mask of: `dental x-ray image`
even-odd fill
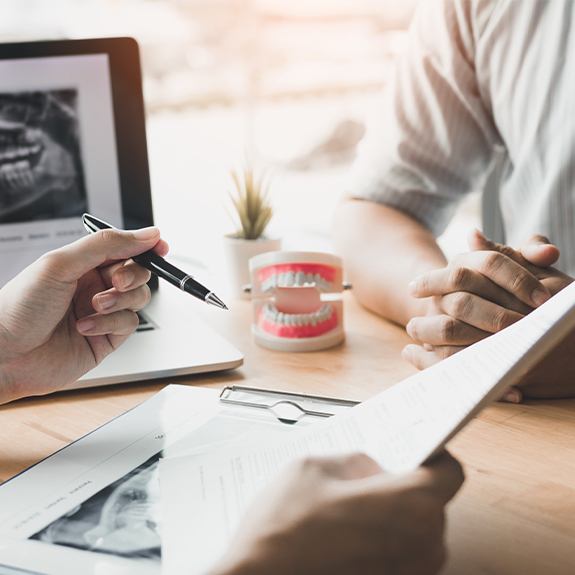
[[[73,89],[0,93],[0,223],[19,223],[31,221],[76,217],[87,211],[86,191],[80,149],[79,123],[77,110],[78,90]]]
[[[118,480],[94,495],[65,515],[57,519],[45,528],[31,537],[42,542],[66,546],[93,552],[99,552],[129,558],[146,558],[161,561],[161,542],[159,528],[159,491],[158,462],[161,455],[161,451]]]

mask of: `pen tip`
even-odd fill
[[[207,303],[213,305],[222,309],[228,310],[229,309],[223,301],[216,295],[212,292],[211,292],[206,296],[205,300]]]

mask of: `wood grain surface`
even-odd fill
[[[487,409],[450,443],[450,451],[463,462],[467,477],[464,487],[449,509],[447,539],[451,556],[444,573],[469,575],[480,574],[559,575],[575,573],[575,400],[529,402],[521,405],[497,404]],[[250,332],[251,307],[249,302],[236,302],[229,314],[215,313],[208,308],[200,313],[245,354],[245,366],[233,372],[171,380],[178,383],[219,388],[234,383],[362,400],[401,380],[414,370],[400,358],[400,351],[409,340],[403,331],[360,308],[350,295],[345,297],[347,341],[342,346],[323,352],[289,354],[262,349],[253,342]],[[0,408],[0,479],[4,481],[147,398],[169,382],[161,381],[62,393],[47,397],[26,399]]]

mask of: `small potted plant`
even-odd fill
[[[244,291],[243,287],[249,283],[249,258],[270,251],[275,251],[281,249],[281,239],[266,237],[265,232],[273,214],[272,207],[269,200],[270,178],[265,172],[258,176],[253,167],[247,167],[241,171],[232,170],[230,174],[233,185],[230,195],[238,228],[236,232],[225,236],[226,257],[228,266],[230,287],[237,297],[249,297]]]

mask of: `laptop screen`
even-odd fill
[[[83,212],[89,211],[118,226],[123,224],[121,189],[114,119],[114,111],[109,54],[86,54],[0,60],[0,261],[0,286],[45,252],[65,244],[85,234],[80,219]]]

